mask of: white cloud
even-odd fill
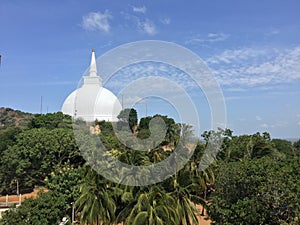
[[[254,49],[248,48],[243,48],[245,49],[231,50],[226,50],[220,54],[216,56],[212,57],[207,60],[207,62],[212,64],[225,63],[234,63],[238,62],[252,58],[256,58],[262,55],[266,54],[267,53],[263,50]]]
[[[123,16],[127,21],[127,22],[126,26],[131,29],[135,29],[138,31],[146,34],[152,36],[156,35],[158,32],[156,24],[151,19],[147,18],[143,15],[130,14],[126,12],[121,12],[121,13]],[[141,7],[136,7],[132,6],[133,10],[133,11],[143,13],[141,12],[146,12],[146,8],[145,6]],[[166,22],[171,22],[169,21],[168,21]]]
[[[141,13],[145,14],[147,9],[145,6],[139,7],[132,6],[132,10],[135,12]]]
[[[151,20],[147,19],[144,21],[139,21],[138,24],[139,29],[143,32],[151,36],[155,36],[153,35],[157,34],[157,30],[155,25]]]
[[[207,61],[213,69],[216,76],[221,85],[235,85],[252,86],[270,84],[278,84],[292,82],[295,80],[300,79],[300,46],[297,46],[291,49],[285,49],[281,50],[275,49],[248,49],[227,50],[216,56],[209,58]]]
[[[222,33],[210,33],[206,35],[197,35],[191,38],[185,42],[186,45],[190,44],[203,43],[208,42],[212,43],[213,42],[217,42],[224,41],[229,38],[230,35]]]
[[[241,100],[248,99],[251,97],[247,96],[225,96],[226,103],[228,101],[232,101]]]
[[[229,92],[243,92],[247,91],[247,89],[238,87],[227,87],[229,88],[225,88],[222,90]]]
[[[227,39],[228,37],[229,39],[229,35],[228,34],[220,33],[209,33],[207,36],[207,40],[205,41],[214,42],[219,41],[223,41]]]
[[[144,100],[139,97],[135,95],[131,96],[133,95],[128,95],[130,96],[123,96],[123,99],[121,95],[121,99],[118,100],[125,106],[128,107],[134,106],[132,105],[139,103],[143,101]]]
[[[298,114],[296,115],[297,119],[300,119],[300,114]],[[298,125],[300,126],[300,121],[298,121],[297,124]]]
[[[276,35],[280,33],[280,30],[276,28],[273,28],[273,27],[269,29],[269,30],[264,34],[268,36],[275,35]]]
[[[111,20],[113,18],[111,14],[108,10],[104,10],[106,11],[104,13],[98,12],[91,12],[83,17],[82,23],[82,27],[87,30],[95,31],[98,30],[108,33],[110,31],[110,27],[109,20]]]
[[[287,122],[283,121],[277,121],[277,122],[270,124],[268,124],[264,123],[260,125],[260,127],[265,128],[274,128],[283,127],[287,127],[289,124]]]
[[[107,88],[118,91],[128,84],[141,78],[144,78],[152,76],[159,77],[163,77],[177,84],[182,88],[186,90],[191,90],[195,87],[197,87],[197,85],[193,79],[179,69],[169,65],[161,63],[149,62],[139,62],[141,63],[133,64],[122,69],[113,76],[106,85],[108,85]],[[135,90],[141,91],[147,89],[147,83],[146,83],[140,87],[135,87]],[[167,87],[163,88],[165,89],[161,88],[166,92],[171,92],[173,93],[177,91],[176,89],[171,90]],[[163,85],[161,84],[155,84],[158,85]]]
[[[265,123],[260,125],[262,128],[269,128],[269,125]]]
[[[261,121],[263,119],[259,116],[256,116],[256,120]]]
[[[171,19],[169,18],[165,18],[160,20],[162,24],[167,25],[169,25],[171,23]]]

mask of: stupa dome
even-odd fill
[[[86,121],[91,122],[96,120],[114,121],[118,121],[117,117],[119,113],[122,109],[122,107],[117,97],[110,91],[102,86],[102,82],[101,78],[97,74],[97,69],[94,49],[92,52],[91,62],[88,76],[83,76],[83,82],[81,86],[76,90],[71,93],[65,100],[62,107],[62,113],[70,115],[74,118],[80,118]]]

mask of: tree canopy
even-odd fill
[[[167,116],[157,115],[141,118],[139,124],[136,109],[124,109],[119,115],[120,122],[95,121],[95,126],[99,126],[98,133],[90,133],[91,123],[87,124],[83,121],[76,121],[73,125],[70,117],[59,112],[42,115],[25,115],[27,123],[18,124],[12,115],[23,116],[21,112],[0,109],[5,118],[0,121],[3,125],[0,130],[0,150],[1,154],[0,175],[0,190],[1,194],[14,193],[18,184],[22,194],[36,186],[45,186],[50,192],[40,194],[37,199],[28,199],[18,208],[8,211],[0,221],[0,225],[9,224],[58,224],[64,216],[71,217],[71,203],[74,202],[76,209],[75,217],[82,224],[143,224],[155,225],[159,224],[182,225],[198,224],[199,218],[206,207],[213,224],[299,224],[300,207],[300,166],[300,140],[294,143],[280,139],[272,139],[268,132],[243,135],[236,135],[229,129],[204,132],[198,141],[195,150],[183,168],[159,183],[146,186],[132,186],[115,183],[94,171],[84,159],[91,159],[94,164],[102,163],[103,169],[109,171],[114,170],[114,164],[107,160],[109,155],[130,166],[143,166],[147,172],[148,166],[158,163],[170,157],[174,162],[174,158],[184,156],[176,153],[176,147],[180,146],[185,150],[184,154],[189,154],[190,148],[185,141],[179,141],[192,133],[192,127],[185,124],[179,124]],[[136,178],[145,179],[145,172],[135,173],[130,170],[121,171],[129,181],[134,182]],[[114,130],[115,125],[121,128],[120,135],[126,134],[125,143],[120,141]],[[150,124],[155,120],[163,121],[166,133],[162,135],[157,124]],[[97,152],[97,143],[98,137],[106,148],[104,153]],[[204,157],[211,157],[210,165],[204,169],[200,166]],[[75,139],[72,126],[85,127]],[[150,144],[136,146],[146,151],[134,150],[130,147],[148,141],[150,136]],[[165,174],[164,168],[155,172],[154,177],[159,177]],[[210,144],[215,154],[208,153],[207,148]],[[216,141],[219,145],[211,145],[210,141]],[[195,205],[202,205],[201,213]],[[78,148],[84,148],[85,152],[80,152]],[[157,138],[161,143],[154,143]]]

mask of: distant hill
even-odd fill
[[[292,143],[297,142],[300,138],[288,138],[285,140],[292,142]]]
[[[14,110],[10,108],[1,107],[0,110],[0,130],[1,128],[14,127],[23,127],[27,126],[28,122],[34,117],[34,114],[28,113],[23,112],[19,110]]]

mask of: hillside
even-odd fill
[[[21,112],[20,110],[14,110],[10,108],[1,107],[0,110],[0,126],[1,128],[14,127],[22,127],[20,128],[27,126],[28,122],[34,117],[34,115],[30,113]]]

